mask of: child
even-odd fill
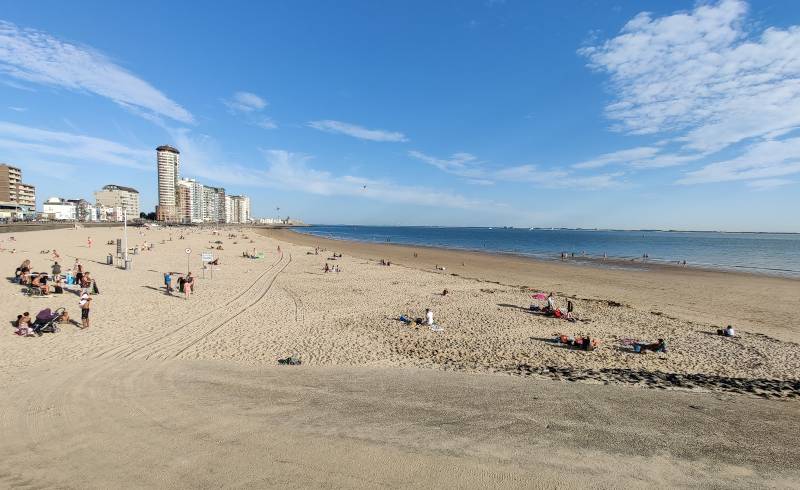
[[[81,317],[82,329],[89,328],[90,324],[89,316],[92,298],[90,297],[88,293],[82,293],[79,303],[81,310]]]

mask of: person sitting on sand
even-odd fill
[[[434,326],[434,322],[433,315],[432,311],[430,309],[426,309],[426,324],[430,327]]]
[[[54,277],[55,276],[60,276],[62,271],[61,268],[60,264],[56,261],[53,265],[51,270]]]
[[[34,277],[31,282],[31,286],[36,287],[40,290],[42,295],[47,295],[49,292],[49,287],[47,283],[47,278],[46,274],[42,273]]]
[[[729,337],[733,337],[735,336],[735,332],[734,328],[730,325],[729,325],[724,329],[718,329],[717,332],[718,335]]]
[[[22,336],[34,336],[34,333],[31,327],[31,318],[29,312],[25,312],[21,315],[18,315],[15,324],[15,334]]]
[[[330,271],[330,267],[328,263],[326,261],[323,271],[326,273]]]
[[[664,339],[658,339],[658,341],[653,343],[640,343],[638,342],[634,344],[634,352],[642,353],[648,350],[655,352],[667,352],[666,344]]]
[[[556,309],[556,304],[554,294],[553,292],[550,292],[547,298],[547,304],[545,308],[547,312],[554,312]]]

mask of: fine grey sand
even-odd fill
[[[741,274],[678,270],[622,271],[426,249],[413,258],[411,249],[324,241],[283,232],[225,229],[214,235],[210,230],[172,230],[130,231],[131,245],[151,241],[155,249],[135,256],[130,272],[104,264],[120,229],[19,232],[0,258],[0,266],[10,276],[22,260],[31,258],[35,270],[49,270],[53,259],[39,251],[57,249],[65,271],[78,256],[98,282],[89,330],[63,324],[61,332],[28,339],[13,335],[10,323],[20,312],[63,306],[78,320],[77,296],[72,292],[44,298],[23,296],[20,286],[5,280],[0,287],[6,330],[0,337],[0,428],[5,457],[0,466],[0,486],[90,487],[349,486],[614,487],[697,485],[790,487],[798,483],[797,459],[800,371],[798,281]],[[561,306],[570,297],[581,321],[572,323],[530,314],[531,292],[555,290]],[[196,292],[189,300],[164,294],[162,272],[187,270],[186,248],[192,249],[188,265],[199,279]],[[549,342],[555,333],[590,334],[602,342],[595,352],[574,351]],[[663,336],[669,343],[668,354],[633,354],[619,342],[624,338],[650,340]],[[399,314],[420,318],[430,306],[444,332],[397,322]],[[199,254],[221,240],[220,265],[213,271],[200,269]],[[711,334],[727,321],[735,323],[740,336],[730,340]],[[737,305],[744,290],[757,308],[776,310],[767,316]],[[303,366],[277,366],[277,358],[299,355]],[[246,260],[241,253],[255,248],[264,258]],[[324,262],[341,266],[341,273],[323,273]],[[393,260],[391,268],[376,264],[378,257]],[[432,269],[433,261],[448,266],[445,272]],[[342,259],[329,260],[333,250],[345,253]],[[92,250],[85,245],[88,233],[95,239]],[[314,254],[315,242],[329,250]]]

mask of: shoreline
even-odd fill
[[[333,237],[327,237],[303,231],[296,231],[288,227],[287,230],[299,234],[339,242],[349,242],[379,245],[394,245],[402,247],[435,249],[484,254],[516,257],[545,262],[555,262],[587,265],[598,268],[620,268],[632,270],[646,270],[650,267],[657,268],[690,269],[702,271],[752,275],[782,278],[800,281],[800,270],[771,268],[739,265],[730,265],[699,263],[688,263],[684,265],[677,261],[656,258],[644,260],[640,257],[585,255],[587,254],[567,256],[564,260],[558,257],[559,252],[528,253],[509,251],[477,249],[435,245],[372,241]]]
[[[730,324],[800,344],[800,332],[796,328],[794,320],[800,308],[800,299],[796,292],[800,282],[795,278],[743,272],[647,263],[647,267],[597,267],[570,261],[547,261],[526,256],[390,243],[375,243],[327,238],[287,229],[256,231],[265,236],[296,245],[334,250],[372,261],[389,260],[394,264],[420,270],[484,282],[541,291],[553,291],[568,298],[615,302],[657,315],[706,324],[717,329]],[[445,271],[435,271],[436,264],[445,267]]]

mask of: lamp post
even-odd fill
[[[128,251],[127,228],[127,209],[123,208],[123,218],[124,222],[123,227],[124,231],[123,244],[123,256],[124,266],[127,266],[128,256]]]

